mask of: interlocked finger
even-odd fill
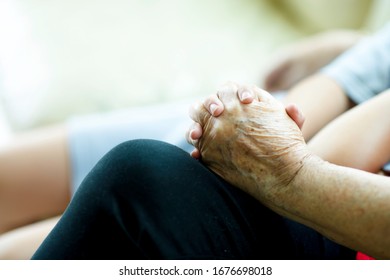
[[[194,122],[191,126],[186,132],[186,134],[185,136],[187,140],[187,142],[195,147],[197,147],[198,141],[202,135],[203,131],[202,128],[199,123]]]

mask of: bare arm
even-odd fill
[[[317,134],[313,138],[308,144],[311,151],[325,160],[335,164],[360,169],[374,173],[378,173],[384,164],[390,160],[390,120],[389,116],[390,98],[390,90],[386,91],[359,105],[350,110],[330,123]]]
[[[283,192],[277,192],[280,205],[271,207],[276,211],[295,220],[315,229],[336,242],[378,258],[390,259],[390,178],[369,173],[350,168],[334,165],[314,157],[310,157],[306,159],[303,167],[294,180]]]
[[[307,121],[303,131],[306,140],[308,140],[327,123],[348,109],[353,105],[349,100],[347,95],[357,103],[361,103],[388,89],[390,86],[389,82],[390,78],[390,56],[388,50],[390,43],[390,25],[386,25],[380,31],[362,40],[343,54],[319,73],[303,81],[292,88],[285,102],[294,102],[298,104],[306,116]]]
[[[329,63],[343,52],[358,42],[365,35],[354,30],[333,30],[314,35],[290,44],[276,52],[271,58],[269,63],[264,64],[268,67],[263,70],[263,87],[268,91],[274,91],[287,90],[304,78],[313,74],[322,67]]]
[[[352,107],[353,104],[341,88],[336,82],[322,74],[317,74],[307,78],[292,88],[287,96],[282,102],[286,104],[294,103],[299,107],[305,116],[306,120],[302,132],[307,142],[309,140],[328,123]]]

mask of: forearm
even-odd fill
[[[338,29],[340,30],[334,30],[325,32],[320,34],[315,37],[318,42],[319,48],[319,53],[326,52],[328,59],[322,66],[330,62],[339,55],[353,46],[357,43],[363,38],[368,35],[362,32],[354,30]]]
[[[277,91],[289,89],[299,81],[306,77],[313,74],[336,58],[340,54],[358,42],[365,34],[351,30],[335,30],[317,34],[311,36],[280,49],[267,64],[268,69],[264,71],[264,82],[263,86],[265,90],[272,91]]]
[[[285,104],[293,103],[297,104],[305,116],[306,120],[302,130],[303,135],[307,141],[319,131],[323,127],[332,120],[352,107],[352,103],[339,85],[331,79],[321,74],[317,74],[304,80],[291,89],[284,101]]]
[[[300,44],[296,44],[295,49],[293,47],[290,51],[298,52],[302,51],[308,55],[309,62],[309,69],[313,71],[307,74],[311,74],[333,61],[335,58],[355,45],[363,38],[367,35],[363,33],[355,30],[344,30],[340,29],[338,30],[333,30],[320,33],[302,40]]]
[[[275,201],[270,207],[279,213],[315,229],[336,242],[358,251],[362,251],[377,258],[390,258],[390,179],[385,177],[353,169],[331,164],[313,156],[306,159],[305,163],[300,171],[291,184],[274,194]]]
[[[390,158],[390,119],[388,115],[390,103],[390,90],[384,92],[356,107],[336,119],[319,132],[309,143],[309,147],[312,152],[327,161],[340,165],[377,173]]]

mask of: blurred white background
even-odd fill
[[[28,129],[64,120],[72,115],[108,111],[120,108],[165,102],[197,96],[203,97],[213,93],[218,85],[228,80],[259,84],[262,65],[275,48],[314,32],[333,27],[360,28],[365,24],[373,1],[365,0],[354,1],[272,0],[115,0],[0,0],[0,120],[0,138],[6,137],[7,132]],[[334,16],[332,21],[325,12]]]

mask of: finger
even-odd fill
[[[275,99],[271,94],[266,91],[259,88],[255,86],[253,88],[253,92],[255,96],[255,100],[256,99],[261,102],[271,102],[275,100]]]
[[[217,95],[219,99],[224,105],[225,107],[229,105],[231,103],[236,103],[237,101],[238,88],[238,84],[233,82],[228,82],[226,83],[218,89],[217,94]]]
[[[194,146],[195,147],[190,154],[193,158],[198,159],[200,159],[201,155],[199,150],[197,147],[198,141],[202,134],[203,133],[202,128],[198,123],[193,123],[190,128],[186,131],[185,137],[188,143]]]
[[[199,123],[193,123],[190,128],[186,131],[185,136],[187,142],[195,147],[197,147],[198,141],[202,135],[203,134],[203,130]]]
[[[252,103],[255,97],[255,96],[252,91],[252,88],[247,86],[243,86],[238,89],[238,97],[242,104],[248,104]]]
[[[192,128],[189,134],[189,136],[191,139],[196,140],[200,139],[203,133],[203,130],[200,124],[198,123],[194,123]]]
[[[210,116],[210,114],[208,110],[206,110],[206,109],[202,102],[195,102],[189,109],[189,115],[191,119],[195,122],[200,124],[202,126],[205,122]]]
[[[199,150],[196,148],[189,154],[194,158],[196,159],[200,159],[201,155]]]
[[[290,117],[297,125],[299,128],[301,131],[305,120],[305,118],[303,114],[299,108],[294,104],[290,104],[285,107],[287,113]]]
[[[217,95],[218,94],[214,94],[210,96],[203,102],[204,109],[205,108],[212,116],[217,117],[223,113],[224,109],[224,105]]]

